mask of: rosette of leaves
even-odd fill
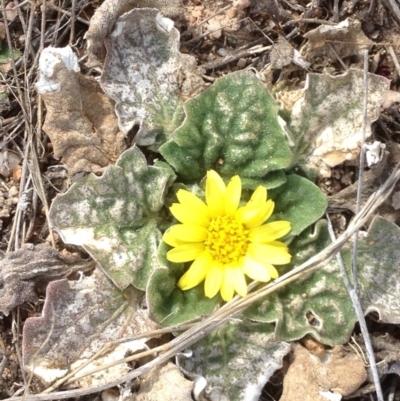
[[[275,201],[274,217],[268,221],[285,220],[290,221],[292,229],[286,239],[288,243],[319,219],[326,210],[326,198],[312,182],[295,174],[286,175],[285,170],[292,162],[292,156],[288,140],[278,118],[276,104],[257,77],[248,72],[238,72],[222,78],[196,98],[186,102],[184,106],[186,117],[183,123],[160,149],[161,154],[177,173],[179,181],[187,183],[200,183],[209,169],[216,169],[224,179],[228,180],[235,174],[239,175],[245,189],[253,189],[262,184],[270,189],[267,196]],[[182,291],[177,286],[178,280],[188,268],[188,264],[171,263],[164,257],[169,248],[164,244],[159,249],[159,265],[150,278],[147,290],[147,299],[150,310],[154,319],[166,326],[185,322],[212,311],[221,300],[218,295],[211,300],[205,299],[202,284],[188,291]],[[187,189],[195,188],[196,195],[205,198],[200,186],[189,184]]]

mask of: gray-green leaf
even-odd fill
[[[276,103],[253,73],[240,71],[221,78],[196,98],[185,102],[186,120],[175,132],[171,140],[166,143],[160,148],[160,152],[184,180],[197,180],[203,177],[208,169],[215,169],[223,176],[229,177],[237,173],[243,178],[262,178],[272,171],[279,170],[287,167],[291,160],[291,154],[285,134],[278,121]]]
[[[132,284],[141,289],[145,288],[149,276],[157,264],[156,255],[161,236],[158,226],[162,221],[158,214],[163,205],[166,192],[174,180],[173,172],[168,168],[149,166],[140,150],[135,147],[123,153],[115,165],[108,167],[102,177],[90,175],[74,184],[66,193],[56,197],[50,210],[50,219],[54,227],[60,234],[64,242],[83,246],[87,251],[101,266],[118,288],[123,289]]]

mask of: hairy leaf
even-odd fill
[[[229,177],[237,173],[243,178],[262,178],[272,171],[283,169],[290,164],[291,154],[287,140],[278,120],[275,102],[260,82],[252,73],[240,71],[221,78],[196,98],[185,103],[186,118],[182,126],[177,129],[170,140],[160,148],[160,152],[164,157],[175,169],[180,177],[186,180],[197,180],[202,178],[208,169],[215,169],[223,176]]]
[[[121,155],[115,166],[109,166],[102,177],[90,175],[76,183],[64,194],[57,196],[52,205],[50,212],[50,218],[54,227],[60,234],[64,242],[83,246],[92,257],[99,263],[106,273],[121,290],[132,284],[143,290],[152,271],[157,265],[156,255],[161,236],[158,226],[162,221],[158,213],[163,206],[165,194],[175,177],[169,168],[149,166],[140,150],[134,147]]]

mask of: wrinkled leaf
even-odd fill
[[[205,377],[207,384],[204,390],[204,394],[207,399],[228,399],[232,401],[258,401],[263,388],[275,371],[281,368],[283,358],[290,350],[290,344],[282,342],[273,342],[273,328],[269,325],[237,320],[228,323],[192,346],[193,356],[187,359],[180,358],[180,364],[191,373]]]
[[[6,315],[15,307],[21,305],[26,302],[36,302],[38,298],[36,288],[40,284],[44,285],[53,280],[58,280],[65,277],[74,272],[93,269],[94,265],[93,261],[83,260],[77,255],[64,253],[62,254],[53,248],[48,243],[44,243],[35,246],[32,244],[26,244],[20,249],[16,251],[8,253],[4,258],[0,260],[0,311]]]
[[[334,76],[311,73],[307,75],[305,88],[299,91],[281,93],[276,95],[283,105],[288,123],[288,128],[296,143],[296,160],[306,155],[309,165],[318,168],[321,175],[329,176],[331,168],[347,160],[353,160],[358,156],[362,137],[363,99],[363,70],[351,69],[342,75]],[[366,139],[371,135],[371,125],[379,116],[381,105],[389,88],[389,80],[381,76],[368,73],[368,110]]]
[[[185,103],[186,118],[182,126],[177,129],[170,140],[160,148],[160,152],[184,180],[197,180],[203,177],[208,169],[216,169],[222,176],[229,177],[237,173],[243,178],[257,178],[261,179],[271,172],[285,168],[290,164],[291,154],[284,132],[279,124],[274,100],[264,88],[259,80],[251,72],[237,72],[219,79],[212,86],[197,97]]]
[[[59,280],[49,284],[42,316],[26,319],[23,330],[23,360],[25,368],[33,372],[48,384],[82,365],[108,342],[125,338],[129,338],[144,332],[154,330],[157,326],[149,319],[146,310],[140,309],[139,304],[143,293],[131,287],[123,292],[116,288],[100,270],[96,270],[91,277],[84,277],[78,281]],[[120,344],[103,357],[98,357],[81,371],[78,375],[109,362],[124,358],[126,353],[145,348],[145,343],[148,339],[144,338]],[[116,365],[93,375],[78,380],[73,384],[82,387],[99,385],[117,378],[131,370],[127,363]]]
[[[243,188],[254,190],[260,185],[264,186],[265,188],[270,189],[278,187],[285,183],[287,179],[284,170],[276,170],[278,171],[273,171],[269,173],[261,179],[257,178],[242,178],[242,184]]]
[[[104,0],[96,10],[90,21],[89,28],[85,35],[88,46],[89,62],[90,66],[95,66],[102,65],[106,54],[106,50],[104,46],[104,42],[106,38],[112,31],[118,17],[136,7],[141,7],[156,8],[161,11],[163,15],[170,17],[177,16],[182,10],[182,0],[136,0],[133,2],[129,0]]]
[[[114,30],[106,41],[107,54],[101,79],[101,85],[106,94],[116,101],[116,111],[121,129],[125,133],[129,132],[135,124],[141,124],[135,140],[138,145],[150,145],[156,142],[156,147],[167,139],[183,119],[183,112],[179,90],[178,74],[181,66],[181,57],[179,51],[179,32],[173,25],[172,20],[162,17],[157,9],[135,9],[118,18]]]
[[[47,112],[43,129],[50,138],[54,149],[54,156],[60,159],[66,164],[71,175],[81,171],[88,172],[100,172],[105,167],[115,162],[119,156],[126,148],[123,134],[119,131],[113,103],[102,91],[98,83],[92,78],[87,77],[81,74],[77,58],[69,46],[62,48],[47,47],[42,51],[39,62],[40,78],[35,86],[45,101]]]
[[[269,296],[265,300],[257,302],[244,313],[250,319],[261,322],[269,323],[276,322],[276,340],[285,341],[293,341],[301,338],[308,334],[312,335],[324,344],[333,345],[346,342],[353,329],[356,319],[354,310],[341,276],[335,258],[327,266],[313,273],[308,274]],[[290,266],[283,269],[278,269],[281,273],[293,266],[299,265],[322,250],[331,242],[325,221],[319,221],[314,232],[310,227],[306,230],[290,244],[290,252],[293,258]]]
[[[60,234],[64,242],[83,246],[87,251],[101,266],[118,288],[123,289],[132,284],[143,290],[152,271],[157,265],[157,249],[161,236],[158,226],[162,221],[157,214],[163,206],[165,194],[174,178],[170,169],[162,167],[148,166],[144,157],[138,148],[134,147],[122,154],[115,165],[108,168],[102,177],[90,175],[76,183],[65,193],[56,197],[50,210],[50,218],[54,227]]]
[[[325,344],[332,345],[341,344],[347,341],[353,330],[356,319],[352,304],[338,269],[336,259],[333,259],[326,267],[307,275],[249,308],[244,314],[251,319],[267,323],[276,322],[276,340],[293,341],[310,334]],[[398,294],[400,283],[400,252],[398,246],[400,242],[400,228],[378,216],[372,223],[367,237],[359,242],[358,250],[358,274],[360,286],[359,295],[365,314],[375,310],[384,322],[395,324],[400,322]],[[299,265],[326,247],[330,241],[325,221],[318,221],[314,234],[310,228],[306,230],[289,245],[293,258],[290,267]],[[342,254],[349,273],[351,270],[351,258],[349,249],[343,249]]]

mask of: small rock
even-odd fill
[[[224,57],[226,56],[228,52],[227,51],[225,48],[219,48],[217,52],[219,56]]]
[[[244,58],[240,58],[237,63],[237,67],[242,68],[244,68],[247,64],[247,60]]]
[[[392,197],[392,204],[391,202],[392,207],[396,210],[399,210],[400,208],[400,191],[398,191],[394,193]]]

